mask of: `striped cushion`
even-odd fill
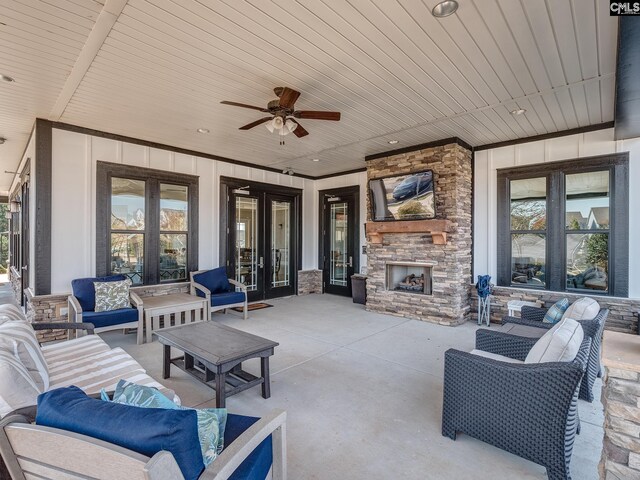
[[[22,311],[21,308],[11,304],[2,304],[0,307],[0,324],[4,323],[7,321],[17,320],[20,321],[27,321],[26,317]]]
[[[569,302],[567,298],[563,298],[550,307],[544,316],[543,322],[547,323],[556,324],[562,319],[565,312],[569,306]]]
[[[0,350],[0,418],[6,415],[16,409],[25,407],[35,405],[37,401],[37,396],[42,392],[22,363],[11,353]]]
[[[97,393],[103,388],[108,391],[113,391],[121,378],[138,384],[151,386],[164,390],[163,386],[153,380],[138,363],[121,348],[116,348],[69,361],[50,365],[51,389],[75,385],[89,394]]]
[[[16,358],[23,364],[40,389],[43,391],[49,390],[49,372],[47,367],[47,363],[43,355],[39,344],[36,338],[35,333],[31,325],[23,321],[9,321],[0,325],[0,342],[5,350],[10,345],[12,345]]]
[[[44,345],[41,349],[47,363],[50,367],[58,363],[68,364],[68,362],[110,350],[110,347],[97,335],[87,335],[75,339]]]

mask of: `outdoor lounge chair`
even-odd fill
[[[549,480],[570,480],[570,459],[579,423],[577,407],[578,388],[585,369],[590,347],[591,339],[585,336],[574,360],[567,362],[534,363],[522,364],[529,350],[524,349],[514,349],[511,343],[493,342],[487,356],[450,349],[445,354],[442,430],[443,435],[455,440],[458,433],[464,433],[546,467]],[[517,363],[495,360],[496,355],[515,359]],[[481,345],[477,343],[476,348],[480,349]]]
[[[591,402],[594,400],[593,388],[596,378],[601,375],[601,345],[604,328],[609,311],[608,309],[600,309],[596,317],[590,320],[577,320],[583,328],[585,336],[591,338],[591,348],[584,378],[581,385],[580,394],[579,398],[586,401]],[[543,308],[539,308],[528,306],[523,306],[521,312],[521,318],[506,316],[503,319],[503,324],[515,324],[547,330],[554,326],[550,323],[546,323],[542,321],[547,310]],[[534,344],[536,339],[523,336],[519,339],[513,339],[513,341],[525,346]],[[507,337],[503,337],[503,341],[507,341]],[[485,348],[477,347],[481,350]]]
[[[123,275],[113,275],[105,277],[74,279],[71,283],[73,294],[68,297],[68,321],[77,323],[88,322],[94,324],[96,333],[117,329],[137,328],[138,344],[142,343],[143,337],[142,327],[143,323],[143,303],[139,296],[133,292],[129,293],[131,306],[127,308],[100,312],[95,312],[95,295],[94,282],[102,282],[121,281],[127,278]]]
[[[172,454],[166,451],[159,452],[150,458],[135,452],[101,440],[64,430],[31,424],[28,418],[21,415],[9,415],[0,422],[0,455],[13,480],[24,480],[28,478],[86,478],[112,480],[182,480],[183,476]],[[265,480],[264,471],[270,472],[273,480],[286,480],[285,411],[275,411],[260,419],[238,415],[228,414],[225,432],[225,448],[215,461],[204,470],[199,478],[203,480]]]
[[[248,312],[247,289],[245,285],[233,279],[227,277],[226,267],[219,267],[215,269],[190,272],[190,294],[202,297],[207,298],[209,307],[208,318],[209,320],[212,312],[229,308],[238,307],[242,307],[244,319],[248,319]]]

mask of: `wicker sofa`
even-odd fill
[[[580,399],[590,402],[594,400],[593,388],[596,378],[601,375],[601,344],[605,325],[609,310],[605,308],[600,310],[596,317],[590,320],[577,320],[583,328],[585,336],[591,338],[591,347],[587,367],[580,391]],[[528,306],[523,306],[521,312],[521,318],[506,316],[503,319],[503,324],[515,324],[542,329],[543,332],[553,327],[553,324],[542,322],[547,309]],[[512,339],[517,345],[521,344],[524,346],[529,345],[529,349],[535,343],[535,339],[523,337],[518,339]]]
[[[477,331],[476,349],[513,359],[518,363],[512,363],[453,349],[448,350],[445,355],[442,425],[442,435],[455,440],[458,433],[464,433],[546,467],[549,480],[570,480],[570,462],[574,440],[579,428],[577,404],[580,381],[585,370],[590,348],[591,339],[585,336],[574,360],[569,362],[537,363],[522,364],[532,346],[514,347],[513,342],[500,342],[500,331],[482,329]],[[496,342],[483,342],[483,337],[496,334]]]

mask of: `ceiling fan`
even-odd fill
[[[275,130],[282,136],[292,132],[299,138],[308,135],[308,131],[302,127],[296,119],[311,119],[340,121],[340,112],[322,111],[298,111],[294,109],[294,105],[301,93],[288,87],[277,87],[273,90],[278,98],[269,102],[265,108],[229,101],[221,101],[220,104],[235,106],[257,110],[271,115],[250,123],[239,128],[241,130],[248,130],[258,125],[266,123],[266,127],[272,134]],[[284,144],[284,140],[281,138],[280,144]]]

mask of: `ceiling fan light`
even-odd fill
[[[273,121],[268,121],[265,125],[265,127],[270,131],[268,132],[272,133],[274,132],[274,128],[272,122]]]
[[[277,117],[276,115],[272,121],[273,128],[277,130],[281,130],[283,128],[284,124],[283,118],[282,117],[278,115]]]
[[[289,133],[293,132],[297,127],[298,125],[297,123],[290,119],[287,119],[285,123],[285,130]]]

